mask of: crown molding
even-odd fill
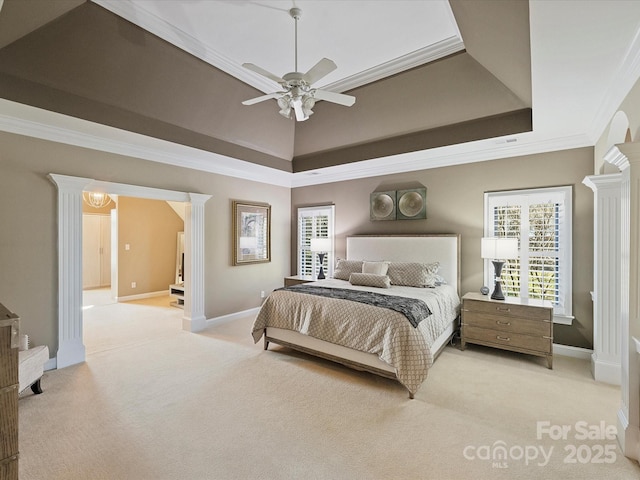
[[[523,134],[516,137],[511,136],[500,139],[490,139],[385,157],[315,170],[297,173],[293,174],[292,188],[323,184],[372,177],[485,161],[585,147],[594,145],[586,135],[577,135],[548,139],[540,139],[526,138],[531,134]],[[512,138],[517,138],[518,142],[512,142]]]
[[[243,67],[229,58],[223,55],[210,46],[201,42],[188,33],[172,25],[146,9],[142,5],[120,0],[90,0],[102,7],[157,36],[179,48],[267,94],[281,89],[281,85]],[[333,83],[322,86],[322,89],[340,93],[436,60],[465,49],[460,35],[456,35],[426,47]]]
[[[640,29],[638,29],[617,71],[612,77],[612,82],[606,90],[605,94],[594,116],[589,131],[590,136],[593,142],[596,143],[605,130],[620,107],[622,103],[640,77]]]
[[[465,50],[464,44],[459,36],[451,36],[434,44],[410,53],[330,84],[322,87],[322,89],[337,92],[344,92],[393,75],[412,68],[429,63],[455,53]]]
[[[232,177],[278,186],[293,188],[422,170],[583,147],[594,145],[587,135],[578,135],[547,139],[537,139],[529,133],[520,135],[484,140],[385,157],[294,174],[229,157],[106,126],[33,107],[0,99],[0,131],[8,132],[76,146]]]
[[[278,84],[262,76],[248,70],[197,39],[188,33],[170,24],[156,15],[145,9],[141,5],[121,0],[90,0],[94,3],[140,27],[192,55],[262,91],[268,93],[279,87]]]
[[[0,99],[0,131],[8,132],[81,147],[153,161],[192,169],[274,185],[291,187],[291,173],[206,151],[91,122],[2,99]]]

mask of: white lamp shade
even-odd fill
[[[518,257],[518,241],[516,238],[498,237],[485,237],[481,239],[481,257],[487,259],[510,259]]]
[[[312,238],[310,242],[310,250],[313,252],[329,252],[331,249],[331,238]]]

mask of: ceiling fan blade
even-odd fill
[[[251,105],[264,101],[274,98],[276,98],[284,92],[275,92],[277,93],[273,93],[261,96],[246,100],[241,103],[244,105]]]
[[[304,121],[308,119],[309,117],[304,113],[302,105],[302,102],[300,98],[295,98],[292,102],[297,121]]]
[[[331,60],[326,58],[323,58],[307,72],[303,75],[303,79],[310,85],[316,82],[327,75],[333,71],[337,68],[336,64]]]
[[[316,99],[320,100],[324,100],[333,103],[335,103],[346,106],[351,106],[355,103],[356,99],[355,97],[348,95],[322,90],[316,89],[313,94]]]
[[[245,63],[241,66],[272,80],[277,83],[282,84],[286,83],[285,80],[251,63]]]

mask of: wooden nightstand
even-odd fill
[[[284,286],[287,287],[299,284],[314,282],[315,281],[312,276],[302,275],[298,275],[294,276],[284,277]]]
[[[478,344],[517,352],[546,357],[548,368],[552,369],[553,351],[553,308],[550,302],[544,301],[509,297],[503,301],[493,300],[488,296],[477,293],[468,293],[463,296],[462,305],[461,349],[465,349],[466,343]]]

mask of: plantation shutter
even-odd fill
[[[298,275],[316,276],[319,269],[319,262],[318,255],[310,251],[310,244],[311,238],[333,238],[334,211],[335,206],[310,207],[298,208]],[[323,266],[326,276],[332,276],[333,272],[334,258],[334,252],[332,251],[326,254],[324,258]]]
[[[519,242],[519,258],[506,260],[502,273],[503,291],[506,296],[548,300],[553,303],[555,316],[571,316],[571,187],[554,188],[504,192],[487,193],[485,197],[486,213],[485,232],[486,236],[508,237],[517,238]],[[488,272],[487,279],[492,273]]]

